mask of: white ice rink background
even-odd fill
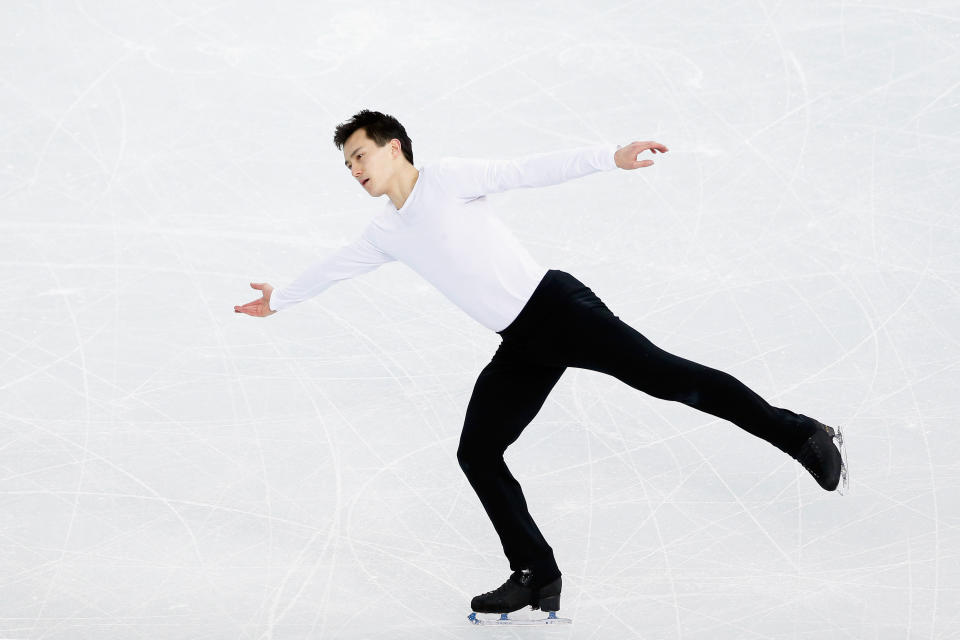
[[[960,220],[960,5],[955,1],[524,2],[126,2],[17,0],[0,6],[0,637],[23,639],[496,638],[849,639],[960,638]],[[466,622],[471,596],[498,586],[510,572],[495,533],[455,459],[458,437],[473,383],[500,341],[400,262],[391,263],[266,319],[235,314],[232,307],[260,297],[250,281],[283,286],[314,260],[353,239],[381,205],[351,179],[332,140],[334,127],[364,107],[395,115],[411,135],[416,166],[444,156],[507,157],[591,144],[654,140],[671,148],[649,168],[596,174],[556,186],[491,195],[503,219],[544,266],[566,270],[584,282],[623,320],[671,353],[729,372],[772,403],[844,427],[850,459],[850,495],[824,492],[794,460],[725,420],[643,394],[604,374],[569,368],[507,458],[565,574],[561,611],[575,620],[568,628],[475,629]]]

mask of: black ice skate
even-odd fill
[[[848,487],[848,470],[846,452],[841,431],[800,414],[804,418],[814,422],[817,429],[802,446],[795,457],[824,489],[830,491],[836,490],[842,480],[842,485],[839,492],[841,495],[846,494]]]
[[[549,583],[538,588],[534,586],[533,573],[528,569],[514,571],[506,582],[495,590],[474,597],[471,602],[472,614],[467,618],[475,624],[543,624],[570,623],[570,619],[557,617],[556,613],[559,609],[561,586],[560,576]],[[549,615],[539,617],[520,617],[510,618],[506,615],[528,606],[535,610],[541,610]],[[491,613],[500,614],[498,618],[491,619],[478,617],[478,613]]]

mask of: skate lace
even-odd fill
[[[503,584],[494,590],[483,593],[482,596],[497,595],[509,588],[511,581],[509,577]],[[523,584],[523,579],[529,574],[529,570],[519,570],[512,575],[517,575],[518,572],[521,577],[520,583]]]
[[[510,581],[508,580],[499,587],[491,591],[486,592],[481,595],[483,596],[498,595],[504,590],[508,587]]]
[[[822,453],[816,441],[812,437],[804,445],[798,455],[798,460],[802,465],[814,478],[819,480],[820,476],[819,469],[822,458]]]

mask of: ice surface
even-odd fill
[[[332,139],[334,127],[364,107],[396,115],[412,137],[416,164],[448,155],[502,157],[598,143],[656,140],[671,148],[648,168],[595,174],[563,185],[491,195],[503,219],[544,266],[566,270],[590,286],[614,312],[665,350],[731,373],[772,403],[843,426],[851,468],[850,496],[824,492],[796,462],[728,422],[642,393],[600,373],[570,368],[506,458],[565,573],[561,613],[575,620],[568,628],[493,630],[495,637],[652,638],[947,638],[960,629],[960,428],[960,180],[960,6],[955,2],[482,2],[119,2],[16,1],[0,4],[0,248],[4,289],[0,334],[0,637],[33,639],[332,638],[474,638],[481,632],[466,621],[470,597],[498,586],[510,573],[497,537],[455,460],[458,437],[474,381],[500,341],[404,265],[393,262],[266,320],[233,313],[233,306],[260,297],[249,282],[287,283],[316,258],[351,240],[381,205],[350,179]]]

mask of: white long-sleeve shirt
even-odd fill
[[[399,211],[388,198],[387,203],[354,241],[313,264],[286,287],[272,291],[270,306],[275,312],[315,296],[337,282],[362,274],[396,259],[406,264],[472,317],[495,332],[503,330],[517,317],[548,269],[537,263],[495,213],[484,195],[512,189],[548,186],[615,167],[614,154],[621,145],[605,144],[507,159],[475,159],[448,157],[421,166],[414,187]]]

